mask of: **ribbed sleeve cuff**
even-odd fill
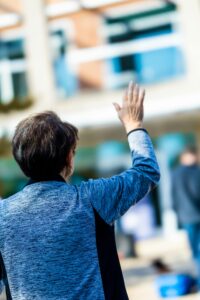
[[[147,133],[148,135],[148,131],[144,128],[138,128],[134,129],[128,132],[127,135],[128,136],[132,133],[138,131],[143,131]]]
[[[146,156],[146,153],[148,153],[152,147],[152,145],[150,137],[148,133],[145,129],[141,128],[140,130],[139,128],[136,130],[134,130],[128,133],[128,140],[131,151],[133,151],[141,154]]]

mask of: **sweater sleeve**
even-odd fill
[[[128,136],[128,140],[132,158],[132,167],[120,174],[107,179],[103,178],[94,180],[90,179],[88,182],[84,182],[83,184],[90,201],[93,207],[108,224],[112,223],[126,212],[130,207],[136,203],[151,191],[154,186],[159,182],[160,174],[158,165],[151,140],[147,132],[143,130],[132,131]]]

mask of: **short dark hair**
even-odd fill
[[[35,179],[43,179],[52,177],[59,174],[67,165],[66,158],[70,151],[75,149],[78,138],[78,129],[70,123],[64,122],[52,111],[47,111],[45,112],[34,115],[23,120],[17,125],[12,142],[12,151],[15,159],[26,176]]]
[[[184,151],[182,152],[183,156],[185,154],[189,154],[198,155],[198,150],[196,146],[194,145],[187,145],[189,146],[185,147]]]

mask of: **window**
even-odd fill
[[[148,8],[148,10],[144,7],[138,12],[134,12],[134,6],[132,6],[133,10],[132,13],[130,9],[122,13],[118,9],[118,12],[107,13],[105,19],[105,26],[104,30],[108,43],[113,49],[113,57],[107,61],[110,73],[110,86],[115,87],[126,84],[130,79],[134,79],[141,83],[154,83],[163,81],[184,74],[184,61],[183,54],[181,50],[181,46],[177,45],[176,39],[178,36],[177,28],[178,18],[178,13],[175,4],[165,3],[156,8]],[[116,53],[119,48],[121,48],[118,56]]]
[[[27,75],[23,72],[19,73],[14,73],[12,74],[12,78],[14,94],[14,98],[17,99],[23,99],[27,96],[28,92],[26,76]]]
[[[0,41],[0,59],[9,59],[11,60],[20,59],[24,58],[25,54],[24,53],[24,43],[23,39],[16,39],[18,40],[4,41]]]
[[[137,72],[136,78],[138,82],[145,83],[145,84],[150,83],[155,83],[159,81],[166,80],[180,75],[184,73],[184,60],[182,52],[180,48],[175,46],[166,46],[165,48],[155,49],[150,51],[134,54],[133,57],[135,68]],[[171,24],[166,24],[166,25],[158,27],[153,30],[148,30],[141,32],[137,35],[136,39],[145,39],[148,43],[148,38],[173,34],[173,28]]]
[[[22,38],[12,39],[9,40],[5,38],[0,41],[0,89],[1,93],[0,94],[0,101],[7,103],[15,99],[21,100],[26,98],[28,94],[28,91],[26,79],[25,53],[24,48],[24,41]]]

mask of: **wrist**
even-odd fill
[[[127,137],[129,137],[129,135],[130,135],[134,132],[138,131],[142,131],[148,134],[148,131],[144,128],[138,128],[134,129],[130,131],[127,133]]]
[[[143,122],[131,122],[133,123],[124,124],[125,129],[127,134],[131,131],[135,130],[136,129],[143,128]]]

